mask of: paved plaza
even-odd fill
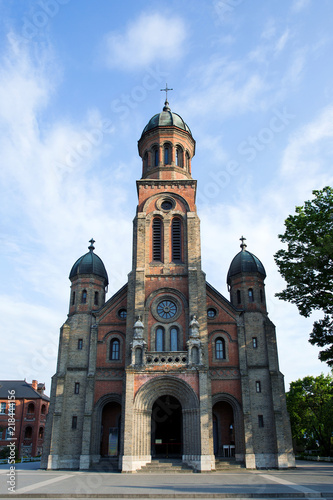
[[[38,469],[39,464],[17,464],[15,475],[15,493],[8,492],[8,466],[0,465],[0,498],[148,498],[208,498],[235,498],[239,499],[252,498],[264,499],[273,498],[293,499],[297,498],[322,499],[333,499],[333,464],[318,462],[304,462],[298,461],[296,469],[283,471],[273,470],[258,470],[234,469],[219,473],[187,474],[125,474],[105,472],[61,471],[47,471]]]

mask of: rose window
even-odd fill
[[[169,319],[175,316],[177,312],[177,307],[175,303],[169,300],[163,300],[158,304],[157,308],[157,312],[160,317],[164,319]]]

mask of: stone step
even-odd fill
[[[234,468],[238,469],[245,468],[245,464],[242,462],[238,462],[234,459],[220,459],[216,458],[215,461],[215,471],[230,469],[234,469]]]
[[[184,463],[180,460],[164,459],[157,459],[152,461],[152,462],[147,464],[138,471],[138,473],[147,473],[151,474],[155,473],[158,474],[169,473],[173,474],[182,473],[193,473],[193,469]]]

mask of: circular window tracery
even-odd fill
[[[119,318],[124,319],[126,319],[127,315],[127,312],[126,308],[122,308],[118,310],[118,314]]]
[[[173,207],[173,202],[172,204],[171,200],[164,200],[161,204],[161,208],[166,211],[168,211],[172,209]]]
[[[167,292],[164,294],[158,294],[153,300],[151,306],[151,311],[153,316],[157,322],[168,323],[172,323],[176,321],[182,313],[183,309],[183,304],[181,300],[173,294]],[[166,308],[166,310],[163,309]]]
[[[217,312],[215,308],[210,307],[210,308],[207,309],[207,317],[210,319],[214,318],[217,314]]]
[[[162,196],[164,197],[158,199],[156,202],[156,206],[158,210],[161,210],[165,212],[169,212],[171,210],[175,209],[176,203],[174,199],[170,196]]]
[[[157,306],[157,312],[160,317],[164,319],[170,319],[174,317],[176,315],[177,311],[177,307],[175,303],[170,300],[162,300]]]

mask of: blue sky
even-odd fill
[[[333,68],[332,1],[303,0],[135,1],[118,2],[106,0],[0,0],[0,116],[1,248],[1,291],[0,312],[2,320],[1,379],[43,380],[50,391],[50,378],[55,371],[59,331],[67,316],[70,285],[68,274],[75,260],[87,251],[88,240],[94,236],[97,254],[103,259],[109,275],[109,297],[126,282],[131,266],[132,226],[137,200],[135,180],[141,177],[141,162],[137,152],[137,142],[149,118],[163,108],[165,82],[175,90],[169,92],[170,109],[181,115],[188,124],[197,143],[191,172],[198,181],[197,207],[201,222],[203,268],[210,283],[227,297],[226,276],[231,260],[239,250],[239,239],[242,234],[247,238],[248,249],[261,259],[267,271],[266,290],[270,318],[276,324],[281,370],[285,375],[286,387],[296,378],[328,372],[328,367],[317,360],[318,349],[307,343],[314,316],[308,319],[300,317],[295,306],[278,300],[273,296],[285,286],[272,258],[281,245],[277,235],[282,232],[285,218],[311,196],[312,190],[333,184]]]

